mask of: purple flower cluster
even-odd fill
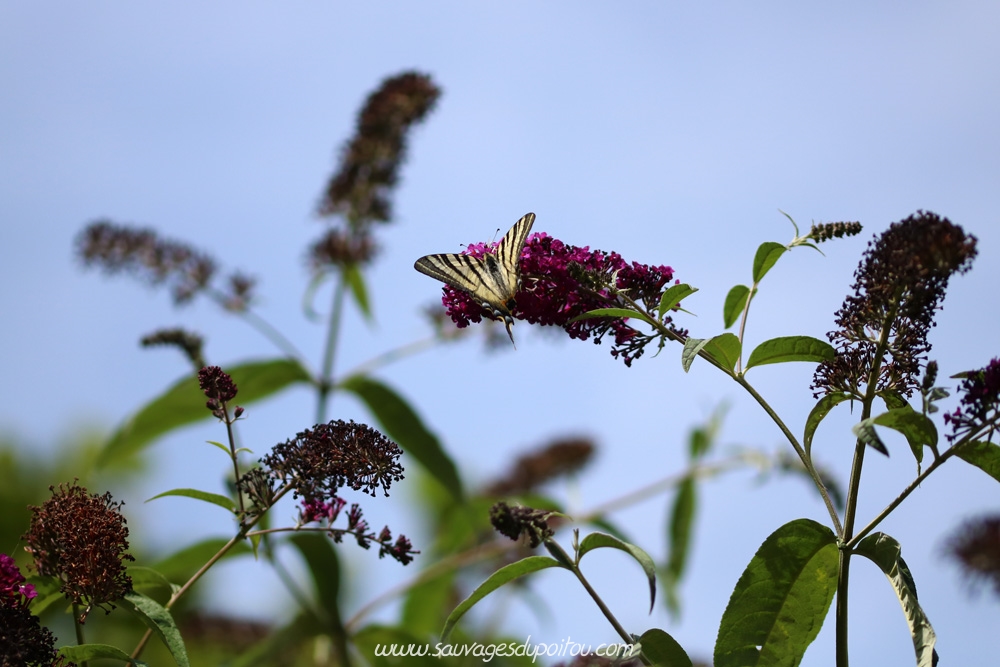
[[[0,553],[0,606],[26,606],[29,600],[37,596],[37,591],[33,585],[23,583],[26,581],[12,557],[6,554]]]
[[[1000,358],[994,358],[988,365],[981,369],[968,373],[958,390],[962,394],[961,406],[953,412],[944,415],[944,420],[952,426],[952,434],[948,438],[953,441],[959,436],[969,432],[974,432],[989,426],[994,426],[1000,415]]]
[[[621,292],[648,310],[655,310],[664,289],[673,278],[673,270],[669,267],[626,262],[619,254],[570,245],[543,233],[535,233],[529,237],[521,253],[520,266],[522,280],[511,315],[533,324],[562,327],[573,339],[586,340],[593,336],[598,344],[607,333],[613,335],[615,343],[612,356],[621,356],[627,365],[642,354],[644,346],[654,338],[641,333],[629,325],[626,318],[596,318],[572,321],[576,317],[594,309],[625,306],[615,292]],[[445,285],[442,301],[447,313],[460,329],[479,321],[490,313],[470,294]],[[494,251],[496,244],[470,244],[464,252],[478,258]]]

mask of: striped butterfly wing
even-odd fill
[[[420,272],[470,294],[490,308],[495,318],[504,320],[509,335],[513,343],[511,328],[513,321],[510,311],[514,304],[514,297],[518,290],[520,281],[519,261],[522,249],[535,219],[534,213],[528,213],[516,222],[501,240],[493,253],[488,253],[481,259],[469,255],[448,253],[429,255],[419,258],[413,267]]]

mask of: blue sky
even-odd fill
[[[81,270],[70,253],[75,233],[98,216],[148,226],[211,251],[226,267],[243,268],[260,279],[260,311],[317,363],[323,329],[301,317],[304,248],[322,230],[312,212],[361,101],[384,77],[412,68],[431,74],[444,91],[437,109],[414,134],[395,203],[396,221],[379,236],[384,251],[370,278],[377,324],[349,315],[342,348],[343,370],[428,333],[419,311],[440,294],[434,283],[411,269],[415,257],[491,238],[529,210],[538,215],[534,228],[573,244],[618,251],[628,260],[668,265],[700,291],[687,305],[698,316],[680,322],[699,337],[721,332],[721,302],[730,286],[747,281],[756,244],[792,238],[781,208],[799,221],[861,220],[863,237],[786,257],[768,276],[755,305],[748,340],[798,333],[820,336],[829,330],[869,236],[921,208],[944,215],[979,237],[980,254],[972,273],[954,280],[931,342],[945,373],[981,366],[996,355],[1000,160],[1000,8],[986,2],[843,3],[835,7],[796,3],[425,3],[376,7],[328,3],[193,3],[42,6],[0,3],[0,267],[5,379],[0,386],[0,426],[43,452],[82,423],[110,429],[185,371],[174,354],[139,350],[136,339],[157,327],[182,324],[208,335],[208,358],[222,364],[276,353],[257,333],[202,303],[175,312],[167,294]],[[624,367],[601,348],[544,334],[517,324],[518,351],[487,354],[475,343],[437,349],[388,368],[379,376],[411,399],[472,480],[485,480],[516,453],[568,432],[590,434],[602,445],[601,457],[567,497],[584,510],[679,469],[686,433],[724,400],[731,405],[721,440],[728,446],[781,447],[779,434],[740,391],[706,366],[682,373],[677,348]],[[780,524],[803,515],[823,521],[823,507],[798,480],[758,483],[751,473],[706,484],[680,624],[644,614],[642,575],[626,560],[600,555],[606,574],[594,576],[629,629],[665,626],[692,654],[708,656],[730,590],[761,541]],[[940,537],[962,517],[996,506],[997,488],[979,471],[950,465],[931,478],[883,528],[901,541],[945,660],[963,665],[988,649],[996,602],[970,596],[940,552]],[[227,529],[222,516],[195,516],[180,498],[143,505],[144,498],[177,485],[221,490],[226,467],[203,441],[222,437],[215,426],[187,429],[157,445],[155,487],[125,498],[134,529],[164,550]],[[897,602],[881,574],[855,566],[851,652],[871,663],[909,664],[909,639]],[[610,629],[572,583],[547,573],[536,579],[557,620],[521,619],[508,627],[539,641],[612,641]],[[242,435],[258,453],[311,423],[314,405],[304,390],[251,410]],[[798,430],[810,407],[810,367],[762,368],[750,377]],[[860,515],[878,512],[915,473],[904,443],[896,443],[890,460],[868,457]],[[252,576],[262,583],[218,605],[263,617],[289,605],[263,565],[244,564],[221,571],[219,591]],[[844,410],[820,429],[815,451],[844,479],[849,466],[851,417]],[[663,554],[664,498],[616,515],[652,553]],[[405,532],[420,520],[386,501],[370,505],[371,518]],[[348,555],[372,582],[399,581],[399,566]],[[832,618],[802,664],[831,664]],[[331,408],[337,417],[365,419],[360,406],[339,397]],[[381,591],[358,584],[358,604]]]

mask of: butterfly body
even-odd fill
[[[522,250],[535,218],[534,213],[528,213],[517,221],[498,244],[493,252],[487,252],[481,259],[467,254],[448,253],[428,255],[420,258],[413,264],[416,270],[460,290],[465,291],[480,301],[491,313],[495,319],[502,319],[513,344],[511,327],[513,323],[511,312],[515,304],[515,296],[520,286],[519,260]]]

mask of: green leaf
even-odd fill
[[[894,390],[885,389],[877,392],[877,395],[882,398],[886,405],[887,409],[893,409],[900,408],[910,405],[903,396]]]
[[[661,319],[684,299],[698,291],[687,284],[676,284],[667,289],[661,297],[658,314]]]
[[[816,429],[821,422],[835,406],[843,402],[851,399],[852,395],[846,392],[828,394],[819,400],[813,408],[807,418],[805,426],[803,442],[805,450],[807,454],[811,452],[811,446]]]
[[[34,616],[41,616],[46,609],[54,603],[66,603],[66,598],[61,589],[62,582],[54,576],[43,576],[35,574],[27,576],[27,582],[35,587],[37,595],[30,603],[31,611]]]
[[[874,418],[873,423],[892,429],[904,435],[918,464],[922,462],[924,446],[936,446],[938,439],[937,431],[933,422],[926,415],[915,411],[910,405],[904,407],[893,409]]]
[[[861,541],[854,552],[875,562],[888,578],[901,604],[912,638],[918,667],[931,667],[936,663],[935,652],[936,635],[918,602],[915,585],[911,574],[902,557],[899,543],[893,538],[882,533],[873,533]]]
[[[373,315],[370,308],[369,298],[363,274],[356,264],[350,264],[344,267],[344,278],[359,309],[369,323],[373,321]]]
[[[219,442],[210,440],[206,443],[214,446],[218,448],[228,456],[230,456],[230,451],[229,447]]]
[[[621,308],[599,308],[587,312],[570,319],[570,323],[586,319],[590,319],[600,317],[625,318],[637,318],[652,325],[652,321],[644,313],[629,309]]]
[[[700,339],[689,337],[684,342],[681,359],[682,361],[682,367],[685,372],[689,371],[691,366],[701,350],[708,344],[709,339]]]
[[[185,581],[203,565],[216,555],[230,540],[225,538],[208,538],[180,550],[166,557],[153,565],[154,569],[159,572],[170,581]],[[223,556],[224,559],[251,554],[250,548],[244,541],[234,544]]]
[[[729,329],[739,319],[747,304],[750,293],[750,288],[743,285],[735,285],[728,293],[724,303],[724,328]]]
[[[784,245],[774,242],[765,242],[760,245],[755,255],[753,266],[753,283],[759,283],[787,249]]]
[[[318,533],[294,533],[289,540],[298,550],[304,559],[309,573],[313,580],[318,602],[337,632],[346,637],[346,632],[341,622],[339,602],[340,578],[341,572],[338,556],[332,542],[326,535]]]
[[[418,461],[433,477],[449,491],[456,500],[461,500],[464,494],[460,477],[454,463],[444,450],[437,437],[428,430],[418,415],[404,398],[388,386],[365,376],[358,375],[345,379],[339,386],[355,395],[366,405],[387,435]]]
[[[181,379],[159,396],[148,403],[118,428],[99,455],[97,465],[102,466],[114,460],[120,460],[136,454],[162,436],[179,427],[205,419],[215,419],[205,405],[206,399],[199,387],[196,375],[191,375]],[[238,388],[238,395],[233,403],[244,406],[267,397],[294,383],[306,383],[310,381],[309,373],[296,361],[287,359],[279,359],[245,363],[224,369],[233,378]]]
[[[426,572],[419,576],[422,580],[407,591],[404,598],[400,626],[421,636],[431,636],[441,627],[445,620],[444,616],[456,593],[455,581],[457,564],[454,568],[448,569],[438,575],[423,580],[430,573]]]
[[[132,566],[127,568],[127,573],[132,582],[133,588],[137,590],[146,589],[156,589],[161,588],[165,589],[171,593],[179,587],[174,584],[161,573],[150,567],[138,566]]]
[[[508,583],[523,576],[552,567],[563,567],[555,560],[545,556],[530,556],[508,565],[495,572],[485,581],[467,598],[456,607],[449,616],[441,633],[441,641],[445,641],[457,623],[465,613],[481,600],[495,590]]]
[[[188,667],[189,663],[184,642],[173,618],[168,610],[151,598],[133,591],[125,595],[122,601],[127,604],[122,605],[141,619],[161,640],[169,651],[179,667]]]
[[[704,348],[704,352],[710,355],[725,368],[731,371],[734,369],[741,352],[741,345],[737,335],[730,333],[724,333],[710,339]]]
[[[874,427],[874,419],[869,418],[861,421],[852,427],[852,431],[859,440],[886,456],[889,457],[889,452]]]
[[[810,519],[798,519],[786,524],[770,535],[758,550],[739,580],[723,615],[714,653],[714,667],[794,666],[799,664],[806,650],[818,633],[826,616],[837,587],[838,552],[835,534],[828,528]]]
[[[985,441],[974,441],[959,446],[955,455],[967,462],[981,469],[996,480],[1000,482],[1000,445]]]
[[[774,338],[763,342],[753,350],[746,365],[747,370],[754,366],[777,363],[800,361],[819,363],[835,357],[836,353],[834,349],[830,344],[815,338],[807,336],[789,336]]]
[[[650,610],[652,610],[655,600],[656,570],[653,560],[646,552],[637,546],[623,541],[611,535],[600,533],[590,533],[580,543],[578,553],[578,559],[582,560],[583,556],[589,551],[599,548],[613,548],[618,549],[632,556],[641,566],[646,574],[650,590],[651,601]]]
[[[639,638],[638,642],[641,646],[643,656],[649,660],[649,664],[667,667],[691,667],[693,663],[679,643],[670,635],[661,629],[653,628],[643,633]]]
[[[696,484],[694,477],[688,476],[680,484],[671,512],[668,530],[669,543],[664,584],[666,604],[670,612],[675,616],[681,611],[678,593],[678,585],[683,575],[690,550],[691,535],[697,505]]]
[[[329,628],[312,613],[304,612],[290,619],[284,626],[270,631],[265,639],[261,640],[238,656],[225,662],[225,667],[268,667],[288,664],[290,656],[300,655],[303,647],[313,638],[322,635],[329,641]]]
[[[234,501],[227,496],[189,488],[180,488],[167,491],[150,498],[144,502],[149,502],[156,499],[164,497],[173,496],[187,497],[199,500],[222,507],[231,513],[235,513],[236,509]]]
[[[114,646],[103,644],[83,644],[72,646],[64,646],[59,649],[59,654],[68,660],[79,664],[94,659],[103,658],[119,660],[135,666],[144,666],[148,663],[132,660],[128,653]]]

